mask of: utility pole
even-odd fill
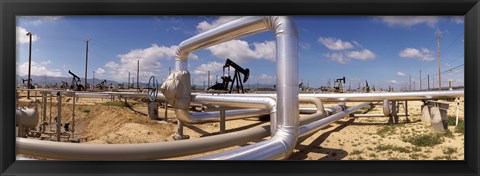
[[[441,35],[440,37],[440,32],[437,32],[437,47],[438,49],[437,54],[438,58],[437,56],[438,74],[439,90],[442,90],[441,83],[441,76],[440,61],[440,41]]]
[[[210,71],[208,71],[208,76],[207,81],[208,79],[208,84],[207,84],[209,88],[210,86]]]
[[[427,78],[427,84],[428,82],[427,90],[430,91],[430,78],[428,73]]]
[[[435,77],[432,77],[432,89],[435,89],[435,82],[434,81]]]
[[[416,89],[416,86],[415,85],[416,81],[413,81],[413,91],[417,90]]]
[[[130,72],[128,72],[128,82],[127,89],[130,89]]]
[[[139,60],[137,60],[137,90],[139,90]]]
[[[422,83],[421,82],[422,80],[421,71],[422,73],[421,68],[419,72],[420,72],[419,86],[419,88],[420,92],[422,89]]]
[[[94,81],[95,77],[94,78],[95,74],[95,71],[92,71],[93,78],[92,79],[92,87],[93,91],[95,87]]]
[[[46,84],[47,75],[45,75],[44,80],[44,88],[46,88],[47,82]]]
[[[84,83],[85,87],[84,91],[88,90],[87,89],[87,78],[88,62],[88,48],[90,39],[88,39],[84,42],[86,42],[86,57],[85,72],[85,79]]]
[[[29,32],[25,35],[29,36],[29,57],[28,74],[27,85],[27,89],[30,89],[31,87],[31,56],[32,40],[32,34],[33,33]],[[30,91],[27,91],[27,99],[30,99]]]
[[[412,85],[411,80],[412,82],[411,78],[411,74],[409,74],[409,91],[413,90],[412,89]]]

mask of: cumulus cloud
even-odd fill
[[[42,61],[39,63],[38,63],[34,61],[31,62],[31,75],[42,76],[46,75],[49,76],[58,77],[62,76],[61,71],[58,69],[51,69],[47,68],[47,64],[48,65],[52,62],[49,60],[47,61]],[[27,61],[23,63],[18,63],[18,61],[16,65],[17,67],[17,74],[21,76],[29,75],[28,74],[28,61]]]
[[[379,17],[375,17],[378,19],[389,26],[394,27],[392,26],[411,27],[416,25],[425,24],[426,24],[431,27],[435,27],[435,26],[439,21],[441,17],[437,16],[383,16]]]
[[[361,51],[352,51],[347,53],[347,56],[353,59],[363,60],[363,61],[367,60],[371,60],[375,58],[376,55],[374,53],[367,49],[365,49]]]
[[[206,21],[204,21],[200,22],[197,26],[197,30],[200,34],[201,33],[213,28],[225,23],[229,22],[235,19],[239,18],[239,16],[222,16],[210,23]]]
[[[119,61],[111,61],[105,64],[103,69],[105,69],[104,74],[109,77],[116,80],[128,79],[128,72],[136,73],[137,67],[137,59],[140,63],[140,75],[149,76],[158,76],[160,73],[162,67],[161,60],[169,60],[173,58],[176,52],[177,46],[159,46],[156,44],[152,44],[152,46],[147,48],[139,49],[135,49],[125,54],[118,54]],[[198,56],[190,54],[190,59],[198,59]]]
[[[395,80],[388,80],[387,82],[389,83],[396,84],[398,82]]]
[[[206,64],[202,64],[195,69],[194,72],[196,74],[208,74],[208,71],[210,71],[212,75],[215,72],[221,71],[223,68],[223,64],[222,64],[218,62],[214,61]]]
[[[94,72],[97,73],[99,75],[103,75],[105,72],[105,70],[101,68],[96,68],[98,69]]]
[[[456,23],[457,24],[463,24],[464,22],[464,16],[454,16],[450,18],[452,22]]]
[[[30,36],[25,35],[30,31],[28,31],[24,28],[19,26],[16,26],[16,44],[22,44],[27,43],[27,45],[30,41]],[[37,41],[39,39],[38,35],[33,34],[32,37],[32,43]]]
[[[273,61],[275,61],[275,41],[266,41],[261,43],[255,42],[253,44],[253,50],[247,41],[236,39],[238,40],[233,40],[216,45],[206,48],[215,56],[223,59],[230,58],[236,62],[243,63],[249,60],[254,59],[263,59]]]
[[[354,48],[354,45],[350,42],[345,42],[340,39],[329,37],[321,37],[318,39],[318,43],[319,42],[329,49],[332,50],[344,50]]]
[[[18,18],[20,21],[25,22],[31,25],[39,25],[44,23],[45,22],[52,22],[57,21],[64,18],[63,16],[22,16]]]
[[[299,42],[299,46],[303,49],[306,50],[310,49],[311,45],[309,43],[305,42]]]
[[[376,56],[374,53],[367,49],[365,49],[361,51],[350,51],[340,52],[336,52],[325,54],[323,55],[332,61],[337,62],[341,64],[345,64],[351,60],[358,60],[362,61],[373,60]]]
[[[403,76],[401,77],[406,76],[406,74],[402,72],[397,72],[398,77],[399,76]]]
[[[422,61],[430,61],[434,60],[433,53],[433,52],[426,48],[417,49],[413,48],[405,48],[404,50],[400,51],[399,55],[400,57],[409,58],[417,58],[421,60]]]
[[[332,61],[339,62],[337,63],[343,64],[347,63],[348,59],[349,60],[343,53],[339,52],[340,53],[332,53],[324,54],[324,56],[328,58]]]

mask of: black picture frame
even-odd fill
[[[480,48],[480,4],[478,0],[315,0],[277,0],[273,1],[259,0],[162,0],[158,1],[144,0],[111,0],[105,1],[87,0],[0,0],[0,37],[1,41],[0,48],[1,57],[0,62],[0,139],[0,175],[185,175],[244,175],[248,174],[269,175],[425,175],[479,175],[480,142],[479,138],[478,101],[479,68]],[[15,161],[15,76],[15,15],[175,15],[465,15],[465,161],[459,161],[316,161],[133,161]]]

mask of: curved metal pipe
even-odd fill
[[[43,141],[31,139],[17,138],[17,152],[21,154],[58,159],[93,160],[143,160],[169,158],[207,152],[245,143],[262,139],[270,135],[270,124],[258,127],[251,128],[244,130],[218,135],[186,140],[163,142],[139,144],[88,144],[66,143],[47,141]],[[321,113],[316,113],[300,118],[300,125],[308,124],[311,119],[319,119],[324,118],[325,114]]]
[[[275,133],[271,139],[230,151],[225,152],[197,159],[222,159],[245,160],[286,159],[292,152],[297,140],[299,119],[297,118],[299,110],[298,99],[298,57],[297,46],[298,46],[296,25],[290,17],[264,17],[262,18],[245,18],[245,20],[252,24],[258,24],[257,22],[263,21],[264,28],[260,28],[260,30],[268,29],[273,31],[276,39],[277,73],[277,123],[278,127]],[[221,29],[231,25],[236,25],[234,21],[218,27]],[[237,22],[243,21],[241,17]]]
[[[231,107],[248,108],[255,108],[257,109],[237,110],[231,110],[225,111],[226,115],[226,120],[230,120],[249,117],[262,115],[270,113],[271,119],[276,119],[276,112],[275,108],[276,103],[274,99],[269,97],[219,97],[210,95],[208,96],[192,96],[192,101],[195,102],[205,104],[212,104]],[[209,112],[191,113],[183,109],[174,109],[176,114],[176,118],[183,122],[192,124],[197,123],[215,122],[220,120],[220,112]]]

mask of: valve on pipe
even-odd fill
[[[153,76],[151,76],[147,85],[145,89],[147,89],[148,90],[147,95],[150,101],[148,104],[148,113],[149,117],[153,120],[157,120],[159,119],[158,114],[158,104],[157,100],[158,90],[158,83],[157,79]]]

